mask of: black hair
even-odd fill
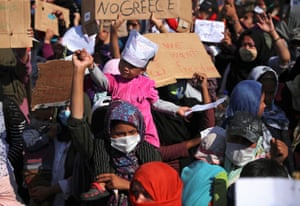
[[[272,159],[262,158],[250,162],[244,166],[241,172],[240,177],[283,177],[287,178],[288,177],[288,173],[285,168],[276,161]]]

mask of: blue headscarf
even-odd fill
[[[237,111],[242,111],[247,112],[255,116],[257,116],[259,110],[262,92],[262,84],[254,80],[243,80],[236,85],[233,90],[230,97],[230,101],[227,110],[227,116],[228,118],[233,116]]]
[[[284,111],[274,103],[274,99],[271,105],[267,106],[266,107],[263,114],[263,119],[265,123],[269,126],[277,129],[288,130],[289,121]],[[278,85],[278,76],[276,72],[270,67],[266,66],[258,66],[254,68],[253,68],[249,75],[248,79],[259,81],[260,77],[261,77],[267,72],[272,72],[274,77],[274,81],[276,81],[275,95],[277,93]]]

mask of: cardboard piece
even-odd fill
[[[70,10],[65,8],[54,4],[39,0],[36,0],[35,3],[36,6],[35,11],[35,29],[37,30],[46,32],[48,28],[53,30],[53,31],[55,35],[59,35],[58,19],[57,19],[55,15],[51,14],[55,11],[58,10],[62,12],[64,16],[65,22],[66,27],[68,28],[70,24],[69,11]]]
[[[82,24],[88,24],[92,21],[96,19],[108,19],[113,20],[117,19],[117,15],[121,13],[124,19],[150,19],[151,13],[154,12],[156,18],[175,18],[179,17],[189,22],[192,22],[192,6],[191,1],[181,0],[128,0],[124,1],[118,0],[82,0],[82,14],[81,12],[82,20]]]
[[[224,37],[225,27],[224,22],[220,21],[202,20],[197,19],[195,22],[195,33],[197,33],[202,41],[204,42],[219,43],[224,39]]]
[[[73,66],[72,61],[60,60],[52,60],[45,63],[38,63],[39,72],[39,76],[37,80],[36,85],[32,93],[32,102],[31,107],[33,111],[38,108],[42,108],[50,106],[64,105],[65,103],[69,101],[70,97],[72,80]]]
[[[147,72],[151,79],[156,80],[156,87],[164,86],[176,82],[176,79],[190,79],[195,72],[204,73],[206,74],[208,78],[219,78],[220,76],[212,61],[210,56],[208,55],[204,46],[200,40],[197,34],[193,33],[166,33],[156,34],[151,34],[143,35],[159,45],[158,53],[156,55],[153,61],[150,62],[147,68]]]
[[[1,18],[0,25],[0,48],[19,48],[32,47],[32,39],[27,35],[27,31],[30,27],[30,0],[0,0],[0,14]]]

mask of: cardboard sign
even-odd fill
[[[30,0],[0,0],[0,14],[1,18],[0,25],[0,48],[19,48],[32,47],[32,39],[27,35],[27,31],[30,27]]]
[[[224,34],[225,28],[224,22],[220,21],[202,20],[198,20],[198,18],[195,22],[195,33],[197,33],[202,41],[205,42],[217,43],[221,42],[224,38]]]
[[[65,24],[67,28],[69,27],[70,23],[69,13],[69,9],[55,5],[55,4],[45,2],[40,0],[36,0],[35,17],[35,29],[37,30],[46,32],[48,28],[49,29],[52,29],[55,35],[59,35],[59,31],[58,20],[54,14],[52,14],[53,12],[58,10],[62,12],[65,20]]]
[[[45,63],[38,63],[39,72],[39,76],[37,80],[36,85],[32,93],[32,109],[42,108],[44,107],[65,104],[65,102],[69,101],[70,97],[72,80],[73,66],[72,61],[60,60],[52,60]]]
[[[151,13],[155,13],[155,18],[175,18],[179,17],[189,22],[192,22],[192,5],[191,1],[181,0],[82,0],[82,11],[81,15],[83,20],[82,24],[87,24],[96,19],[110,19],[112,20],[117,19],[117,14],[122,14],[124,19],[150,19]]]
[[[171,83],[175,83],[177,79],[190,79],[195,72],[204,73],[206,74],[208,78],[219,78],[220,76],[212,61],[210,56],[208,55],[204,46],[197,35],[198,34],[192,33],[163,33],[159,34],[145,34],[144,36],[148,38],[159,45],[159,49],[153,61],[150,62],[147,68],[147,72],[151,78],[156,81],[156,86],[158,87],[170,84]]]

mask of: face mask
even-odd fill
[[[248,49],[241,47],[239,50],[239,54],[242,60],[246,62],[251,62],[255,60],[257,56],[257,50],[255,48],[251,49],[248,48]]]
[[[111,142],[111,146],[116,149],[124,153],[128,153],[132,151],[140,141],[140,135],[138,134],[139,135],[126,136],[118,138],[110,138]]]
[[[67,121],[70,116],[71,112],[69,109],[65,109],[67,110],[61,110],[59,114],[59,118],[61,122],[64,126],[67,126]]]
[[[227,143],[226,146],[226,153],[225,151],[226,156],[233,164],[237,166],[242,167],[251,161],[255,159],[255,148],[251,148],[240,144],[231,143]]]

